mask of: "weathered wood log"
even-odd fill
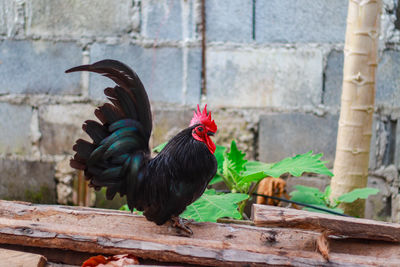
[[[336,239],[331,245],[330,261],[328,262],[316,251],[315,242],[320,234],[312,231],[284,228],[271,228],[242,225],[210,223],[193,223],[191,227],[194,233],[191,238],[180,236],[175,229],[166,225],[158,226],[141,216],[136,216],[126,212],[77,207],[42,205],[36,205],[6,201],[0,201],[0,243],[45,248],[55,248],[79,252],[105,254],[122,254],[129,253],[144,259],[150,259],[162,262],[176,262],[199,265],[230,266],[246,265],[257,266],[273,265],[284,266],[400,266],[400,248],[397,244],[379,241],[369,242],[357,240],[346,240]]]
[[[47,262],[47,260],[41,255],[23,252],[13,250],[5,249],[1,249],[0,247],[0,266],[7,266],[12,267],[10,266],[31,267],[45,267]]]
[[[400,242],[400,224],[383,222],[371,220],[325,214],[300,210],[264,205],[254,204],[252,212],[252,219],[256,226],[261,226],[274,227],[272,226],[312,230],[316,230],[322,232],[328,230],[331,234],[336,235],[353,238],[358,238],[372,240],[380,240],[394,242]]]

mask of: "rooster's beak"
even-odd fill
[[[215,133],[213,132],[207,132],[207,135],[210,136],[214,136]]]

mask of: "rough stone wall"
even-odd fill
[[[202,65],[201,24],[201,0],[0,0],[0,151],[1,155],[0,198],[32,199],[25,189],[11,191],[21,183],[40,195],[40,188],[47,188],[52,202],[68,203],[72,201],[71,184],[76,174],[67,165],[74,139],[84,136],[80,128],[84,119],[91,118],[95,106],[105,100],[101,90],[112,83],[99,75],[84,73],[64,74],[64,70],[70,67],[107,58],[120,59],[137,71],[149,93],[154,113],[153,146],[165,141],[188,124],[196,103],[208,103],[220,128],[215,143],[225,145],[235,138],[250,158],[271,162],[310,150],[323,153],[332,167],[335,151],[337,124],[340,106],[344,41],[348,0],[206,0],[206,41],[204,70]],[[369,204],[368,216],[399,219],[400,206],[398,172],[400,161],[400,129],[396,124],[400,115],[400,8],[397,0],[385,0],[382,9],[382,27],[374,128],[371,149],[371,184],[385,189]],[[202,89],[202,80],[207,85]]]

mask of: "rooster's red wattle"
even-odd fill
[[[169,141],[163,150],[155,157],[151,159],[149,141],[152,129],[152,119],[150,103],[144,87],[136,73],[123,63],[113,60],[103,60],[91,65],[84,65],[69,69],[65,72],[88,71],[99,73],[113,80],[117,85],[113,88],[107,88],[103,91],[111,103],[106,103],[95,110],[95,114],[101,123],[92,120],[84,121],[83,130],[91,137],[92,143],[79,138],[73,148],[76,153],[70,164],[75,169],[84,170],[85,177],[90,181],[90,185],[98,190],[102,187],[107,187],[106,193],[107,199],[113,199],[117,192],[122,196],[126,195],[129,208],[144,211],[144,216],[159,225],[171,220],[190,234],[191,230],[180,221],[179,216],[185,209],[189,205],[201,196],[209,182],[215,174],[217,169],[217,163],[214,155],[215,145],[210,137],[217,131],[217,126],[205,108],[201,113],[199,105],[188,128],[184,129]]]

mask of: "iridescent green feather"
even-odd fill
[[[136,197],[136,192],[137,178],[143,157],[140,153],[137,155],[133,156],[131,160],[129,165],[129,169],[126,175],[127,187],[127,192],[132,192],[129,194],[127,194],[127,200],[128,206],[132,211],[134,207],[133,205],[134,199],[132,198]]]
[[[141,148],[144,145],[138,141],[138,140],[131,137],[125,137],[119,140],[118,140],[111,145],[103,155],[103,159],[106,160],[114,156],[118,156],[127,153],[131,152],[131,153],[136,150]]]

